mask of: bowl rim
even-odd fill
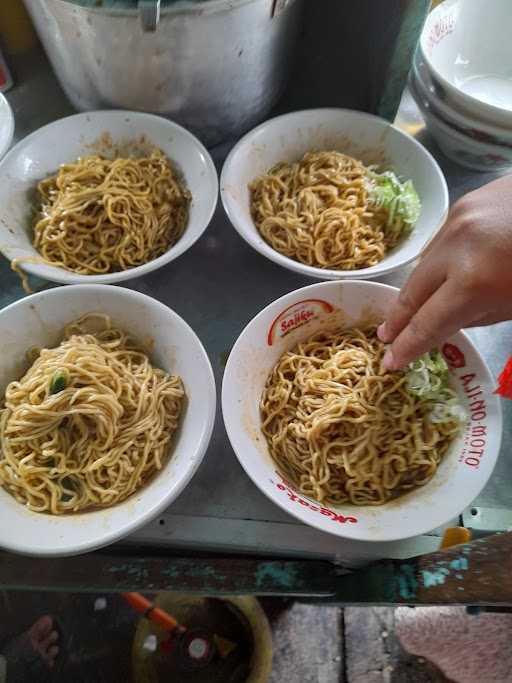
[[[478,109],[483,110],[496,124],[498,119],[504,123],[504,119],[509,119],[509,125],[512,125],[512,110],[488,103],[461,90],[453,83],[445,77],[437,67],[433,63],[429,56],[426,48],[427,34],[432,23],[441,13],[461,4],[461,0],[445,0],[433,8],[428,14],[420,37],[419,44],[423,58],[436,79],[457,99],[466,102],[468,107],[473,110]]]
[[[87,118],[112,114],[124,118],[129,117],[140,121],[155,120],[186,139],[191,149],[195,149],[204,160],[208,178],[212,185],[211,195],[208,199],[207,218],[198,233],[188,245],[184,246],[181,238],[162,255],[141,265],[118,272],[93,275],[79,274],[54,265],[25,262],[21,264],[23,270],[27,273],[46,280],[63,284],[110,284],[134,279],[160,268],[181,255],[193,246],[206,230],[210,224],[218,202],[219,190],[219,177],[211,155],[201,141],[187,129],[171,120],[159,115],[145,112],[117,109],[105,109],[80,112],[59,118],[42,126],[20,140],[0,160],[0,178],[4,170],[4,166],[17,156],[18,152],[47,130],[57,126],[63,121],[73,119],[78,122]],[[12,260],[0,245],[0,251],[7,260]]]
[[[276,116],[263,122],[243,135],[229,153],[224,162],[220,176],[220,190],[221,202],[231,224],[245,242],[262,255],[277,264],[290,270],[318,280],[356,280],[382,276],[399,269],[418,258],[423,250],[443,224],[448,214],[449,206],[449,192],[445,177],[436,159],[419,141],[387,120],[376,115],[354,109],[330,107],[311,109],[301,109]],[[255,227],[255,235],[243,227],[234,214],[231,197],[226,188],[228,175],[235,158],[250,142],[253,137],[270,125],[274,126],[289,119],[299,119],[304,115],[320,117],[325,114],[353,115],[392,129],[400,138],[413,146],[425,157],[442,188],[442,192],[438,200],[443,209],[443,216],[438,226],[434,228],[419,251],[411,256],[405,257],[394,264],[385,266],[383,260],[376,265],[356,270],[345,270],[325,269],[307,265],[283,255],[271,247],[259,234]]]
[[[285,499],[281,497],[272,489],[266,489],[260,481],[246,465],[238,451],[232,437],[233,416],[226,417],[231,411],[228,405],[227,388],[231,373],[231,366],[234,362],[234,355],[242,345],[242,340],[251,326],[277,304],[284,305],[289,297],[314,292],[318,295],[319,290],[335,283],[331,281],[325,281],[304,286],[286,293],[268,304],[255,315],[243,328],[233,346],[224,371],[221,390],[221,407],[223,420],[226,432],[232,448],[242,468],[259,490],[270,500],[284,511],[304,524],[335,537],[355,541],[376,543],[385,542],[394,542],[416,537],[426,533],[444,524],[455,515],[441,521],[436,520],[434,527],[431,522],[426,521],[412,534],[389,533],[373,539],[368,532],[357,537],[343,534],[343,527],[322,526],[316,517],[312,520],[301,515],[302,507],[289,507],[284,503]],[[483,490],[493,473],[500,454],[503,432],[503,414],[501,401],[497,400],[496,424],[498,436],[493,465],[488,474],[481,482],[479,493]],[[489,378],[494,379],[486,360],[482,356],[474,343],[464,330],[460,330],[455,336],[461,336],[469,345],[482,365],[484,371]],[[341,285],[365,284],[377,289],[398,292],[399,288],[381,282],[361,280],[344,280]],[[477,497],[475,496],[456,514],[460,514]],[[335,527],[339,532],[334,531]]]
[[[204,381],[207,411],[206,420],[196,450],[195,457],[187,459],[187,464],[179,481],[172,493],[167,493],[161,500],[150,505],[138,516],[127,515],[122,525],[108,531],[102,531],[103,527],[99,528],[90,541],[85,540],[74,544],[70,543],[67,549],[57,548],[41,550],[35,550],[20,537],[10,541],[1,540],[0,547],[9,551],[29,556],[48,557],[64,557],[77,555],[104,547],[132,533],[152,520],[176,500],[190,482],[203,460],[210,442],[215,422],[217,402],[216,383],[210,359],[199,337],[188,323],[175,311],[158,300],[148,295],[126,287],[93,283],[89,285],[78,284],[48,289],[29,295],[15,301],[0,310],[0,321],[4,312],[33,305],[39,298],[66,296],[72,290],[76,292],[87,290],[101,293],[107,291],[114,296],[127,296],[159,310],[185,329],[191,334],[196,343],[196,348],[205,364],[207,371]],[[130,497],[113,507],[129,502]],[[59,520],[70,516],[59,516]],[[56,516],[50,515],[50,522]]]
[[[422,63],[428,74],[428,67],[421,53],[417,51],[413,61],[411,75],[417,85],[418,94],[425,100],[435,109],[458,124],[480,131],[492,136],[497,137],[509,138],[508,146],[512,144],[512,131],[505,126],[491,123],[477,118],[473,118],[470,114],[457,109],[449,102],[438,96],[436,83],[429,75],[430,83],[425,79],[421,71]]]

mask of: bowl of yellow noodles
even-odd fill
[[[385,347],[375,333],[399,291],[382,283],[348,281],[313,284],[285,295],[262,310],[241,333],[232,350],[225,371],[222,390],[222,410],[227,433],[239,461],[253,482],[276,504],[305,523],[336,536],[362,541],[395,541],[425,533],[455,518],[477,497],[491,475],[499,452],[502,427],[501,409],[493,378],[481,355],[463,331],[401,371],[391,373],[381,368]]]
[[[217,202],[218,183],[216,170],[208,152],[194,136],[179,125],[156,115],[126,111],[97,111],[77,114],[53,122],[37,130],[16,144],[0,163],[0,250],[24,279],[24,285],[28,290],[27,274],[66,284],[118,282],[138,277],[163,266],[181,255],[194,244],[208,226]]]
[[[448,192],[444,177],[436,161],[418,141],[383,119],[364,112],[332,108],[292,112],[264,122],[242,138],[228,155],[221,174],[221,198],[232,225],[247,243],[267,258],[288,269],[316,279],[340,279],[371,278],[391,272],[416,258],[443,223],[448,212]]]
[[[210,362],[199,339],[183,319],[160,302],[135,291],[107,285],[77,285],[49,290],[25,298],[0,311],[1,358],[0,363],[0,516],[0,547],[17,552],[42,556],[79,554],[111,543],[147,523],[172,503],[190,480],[204,456],[212,432],[216,404],[215,385]]]

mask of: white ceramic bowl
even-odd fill
[[[512,127],[512,42],[510,38],[512,30],[512,14],[510,0],[493,0],[489,3],[472,0],[445,0],[428,15],[420,40],[422,53],[434,77],[444,88],[449,101],[477,118],[499,125]]]
[[[32,225],[34,209],[34,189],[41,179],[55,172],[62,163],[73,161],[80,156],[112,150],[112,143],[128,143],[127,148],[141,149],[141,137],[145,148],[154,144],[167,155],[181,173],[192,196],[188,225],[182,237],[163,255],[145,264],[123,271],[101,275],[80,275],[62,268],[38,263],[22,263],[23,270],[50,281],[64,283],[114,283],[142,276],[172,261],[192,246],[208,226],[216,206],[218,193],[218,180],[216,170],[209,154],[200,142],[188,131],[167,119],[147,113],[114,110],[81,113],[55,121],[39,129],[19,142],[0,162],[0,249],[6,258],[38,258],[38,253],[32,245]]]
[[[448,193],[445,180],[437,163],[425,148],[408,135],[381,118],[357,111],[338,109],[317,109],[290,113],[265,122],[243,137],[228,156],[221,173],[221,195],[224,207],[234,227],[245,241],[269,259],[293,271],[318,279],[369,278],[379,276],[397,269],[418,257],[423,248],[444,222],[448,208]],[[280,254],[265,241],[257,230],[251,217],[248,184],[280,161],[296,161],[309,151],[335,149],[362,159],[366,163],[376,163],[390,167],[403,177],[412,179],[422,203],[421,215],[412,233],[385,256],[378,265],[358,270],[344,270],[324,269],[306,265]]]
[[[416,89],[421,98],[429,104],[434,113],[448,125],[465,135],[479,141],[499,146],[512,147],[512,127],[499,126],[484,122],[458,109],[446,99],[444,92],[431,77],[427,64],[421,57],[421,52],[417,51],[414,59],[412,72]]]
[[[166,508],[186,486],[202,460],[209,442],[214,422],[216,401],[215,384],[210,363],[202,344],[186,322],[163,304],[143,294],[120,287],[100,285],[80,285],[53,289],[24,298],[0,311],[0,336],[2,340],[2,353],[0,357],[0,393],[2,397],[8,382],[20,377],[27,367],[25,353],[31,347],[56,345],[60,340],[64,325],[89,311],[109,314],[114,322],[140,340],[150,339],[154,348],[152,359],[156,366],[181,376],[187,396],[186,407],[176,436],[171,447],[173,453],[162,470],[137,492],[126,500],[110,508],[69,515],[56,516],[31,512],[0,487],[0,547],[20,553],[42,556],[78,554],[106,545],[128,534],[148,522]]]
[[[374,316],[377,321],[383,319],[398,293],[397,289],[378,283],[362,281],[342,281],[315,284],[287,294],[265,308],[244,329],[234,346],[225,369],[222,391],[222,407],[225,425],[232,445],[241,464],[252,480],[271,500],[304,523],[338,536],[367,541],[389,541],[407,538],[429,531],[452,519],[468,506],[484,487],[492,472],[499,452],[502,428],[501,406],[498,397],[493,393],[495,385],[487,366],[467,336],[461,332],[453,336],[442,349],[452,365],[451,376],[453,385],[471,417],[463,433],[453,443],[432,480],[426,485],[382,506],[372,507],[345,505],[324,507],[294,490],[279,474],[269,455],[260,427],[259,403],[266,378],[282,353],[319,330],[330,329],[341,324],[350,327]],[[477,386],[481,392],[477,402],[467,398],[465,391],[475,392]]]
[[[0,93],[0,159],[5,155],[11,144],[14,132],[14,117],[10,106],[4,95]]]
[[[427,100],[421,96],[413,73],[409,80],[409,88],[426,122],[428,129],[445,155],[457,163],[470,169],[482,171],[504,171],[512,167],[512,147],[494,145],[477,139],[461,132],[441,119]]]

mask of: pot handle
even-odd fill
[[[161,0],[138,0],[138,7],[139,15],[142,27],[145,32],[155,32],[160,18],[160,10]]]

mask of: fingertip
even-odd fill
[[[385,343],[388,341],[388,336],[385,321],[378,326],[377,331],[377,335],[380,340]]]
[[[393,352],[391,348],[390,348],[386,350],[382,363],[384,368],[384,369],[390,371],[395,369],[395,360]]]
[[[458,284],[448,279],[432,296],[413,317],[409,323],[393,341],[392,348],[393,352],[394,370],[405,369],[410,362],[437,346],[461,328],[469,325],[474,317],[474,306],[466,293],[458,291]]]
[[[395,343],[387,349],[382,362],[383,370],[392,371],[404,370],[414,358],[414,354],[411,355],[406,348],[405,352],[401,349],[401,345]]]

